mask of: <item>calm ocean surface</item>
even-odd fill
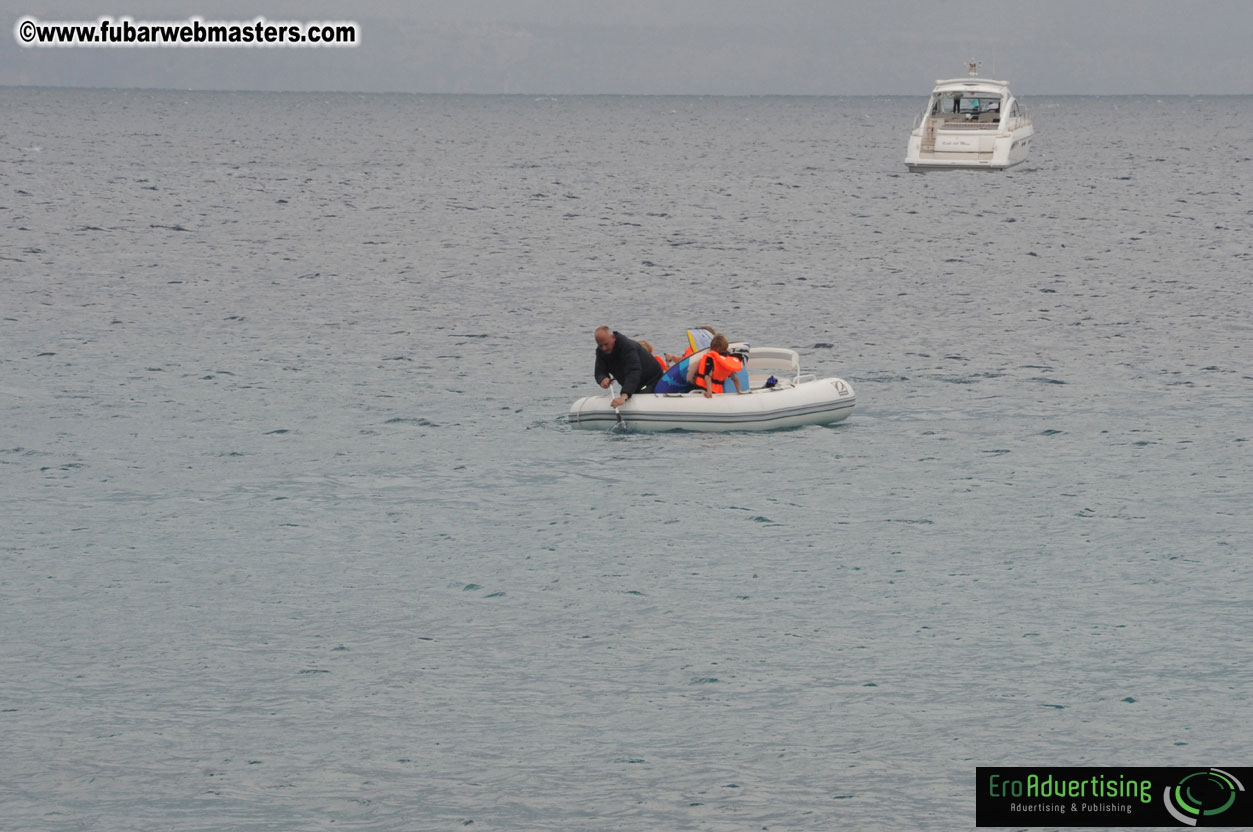
[[[1253,734],[1251,447],[1253,436],[1253,98],[1026,98],[1038,131],[1030,160],[1008,173],[907,174],[904,144],[927,90],[912,98],[455,97],[38,90],[0,88],[0,828],[18,830],[790,830],[972,828],[976,765],[1246,765]],[[739,340],[798,349],[807,370],[851,381],[859,407],[843,425],[762,434],[618,434],[569,430],[563,419],[573,399],[594,392],[592,330],[603,322],[673,352],[687,326],[709,323]]]

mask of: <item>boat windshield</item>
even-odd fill
[[[982,95],[959,91],[942,93],[933,97],[931,115],[936,116],[954,116],[975,119],[982,115],[993,114],[1000,115],[1001,99],[997,96]]]

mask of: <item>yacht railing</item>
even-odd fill
[[[932,116],[925,114],[915,121],[913,129],[925,128],[949,130],[994,130],[999,128],[1001,119],[998,114],[993,120],[985,121],[967,120],[963,118],[953,118],[949,116]]]
[[[940,129],[947,130],[975,130],[994,131],[999,128],[999,121],[980,122],[972,121],[948,121],[940,125]]]

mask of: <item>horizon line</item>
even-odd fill
[[[730,93],[684,92],[665,93],[651,92],[524,92],[482,91],[448,92],[400,90],[336,89],[281,89],[141,86],[21,84],[0,84],[0,89],[65,90],[129,92],[230,93],[273,94],[380,95],[559,98],[615,97],[626,98],[677,98],[684,97],[707,98],[926,98],[931,93],[892,93],[882,92],[860,93]],[[1030,92],[1027,97],[1250,97],[1252,93],[1078,92]],[[1021,95],[1015,90],[1015,97],[1022,99]]]

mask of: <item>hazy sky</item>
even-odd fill
[[[935,78],[960,76],[969,57],[983,61],[982,75],[1010,80],[1019,94],[1253,94],[1253,0],[761,0],[416,0],[363,0],[356,2],[265,0],[190,3],[179,0],[62,0],[0,0],[6,6],[0,43],[0,85],[151,87],[184,89],[373,91],[458,93],[613,94],[926,94]],[[353,49],[271,48],[23,48],[16,43],[13,26],[26,14],[42,21],[95,20],[103,15],[130,17],[136,21],[179,20],[195,15],[208,20],[350,20],[360,24],[360,45]]]

